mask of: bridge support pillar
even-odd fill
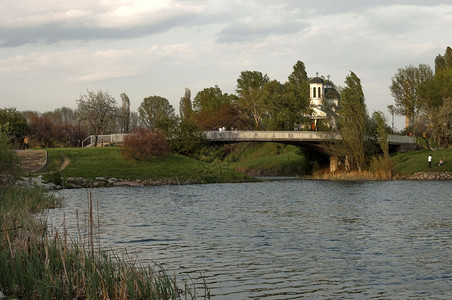
[[[329,157],[330,161],[330,173],[333,173],[337,171],[338,167],[338,157],[336,156],[331,156]]]

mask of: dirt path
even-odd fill
[[[70,159],[67,157],[63,155],[64,160],[59,169],[60,172],[66,168],[70,163]]]

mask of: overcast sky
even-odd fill
[[[298,59],[304,62],[309,76],[330,75],[334,84],[343,86],[346,75],[352,70],[361,79],[369,113],[379,109],[388,115],[386,106],[394,103],[388,88],[398,68],[424,63],[434,67],[434,58],[439,54],[443,55],[447,46],[452,46],[452,4],[450,0],[280,0],[83,0],[1,0],[0,7],[2,14],[0,22],[0,108],[13,107],[22,110],[50,111],[63,106],[75,108],[77,99],[88,90],[106,90],[120,102],[120,93],[127,93],[135,111],[145,97],[156,95],[167,98],[177,111],[179,101],[187,87],[192,91],[192,99],[200,90],[217,85],[226,93],[235,93],[236,81],[242,70],[258,71],[284,83]],[[400,130],[403,125],[400,117],[395,124]]]

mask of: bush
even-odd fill
[[[122,155],[136,160],[141,161],[147,160],[153,157],[157,157],[162,158],[167,156],[169,152],[169,147],[165,137],[160,131],[153,131],[141,128],[140,128],[125,137],[123,146],[121,150]]]
[[[381,179],[385,180],[388,179],[393,179],[392,178],[394,174],[394,165],[393,163],[389,158],[385,157],[379,157],[373,156],[370,163],[369,169],[374,175],[377,179]]]
[[[0,127],[0,201],[2,200],[6,192],[10,186],[14,184],[20,171],[19,165],[19,161],[17,156],[13,150],[11,145],[9,141],[9,137],[3,132],[2,132]]]

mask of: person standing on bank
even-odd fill
[[[428,163],[430,169],[431,167],[432,160],[432,156],[430,153],[428,157]]]
[[[29,149],[29,141],[28,136],[25,136],[24,139],[24,149]]]

